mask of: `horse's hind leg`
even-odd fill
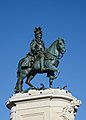
[[[16,85],[15,90],[16,88],[15,92],[17,92],[15,93],[22,92],[22,90],[23,80],[19,79],[18,78]]]
[[[34,74],[30,74],[27,78],[26,83],[27,84],[32,88],[36,89],[35,86],[33,86],[30,82],[34,77],[36,74],[35,72]]]
[[[23,79],[19,71],[17,73],[17,79],[18,77],[17,82],[15,88],[15,93],[22,92]]]

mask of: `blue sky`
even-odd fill
[[[0,93],[0,120],[9,120],[9,113],[10,111],[6,108],[5,103],[14,92],[14,88],[16,83],[17,77],[16,79],[17,66],[20,59],[24,57],[29,50],[29,46],[31,41],[34,37],[34,32],[33,34],[34,27],[38,26],[42,27],[43,34],[43,38],[46,48],[48,48],[51,43],[59,37],[61,37],[65,40],[66,46],[66,53],[65,53],[63,58],[62,58],[58,67],[60,70],[60,74],[58,78],[53,82],[53,87],[58,87],[56,86],[62,87],[66,85],[68,86],[67,89],[71,91],[74,96],[82,101],[82,105],[81,106],[78,110],[76,120],[81,120],[85,119],[86,109],[86,100],[85,96],[86,86],[86,36],[86,1],[84,0],[0,0],[0,69],[0,78],[1,82]],[[40,86],[40,83],[43,82],[47,88],[48,86],[48,79],[45,74],[41,75],[37,75],[32,81],[32,83],[36,86]],[[24,82],[24,89],[28,88],[28,87]]]

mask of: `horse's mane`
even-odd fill
[[[57,40],[56,40],[49,46],[48,50],[52,48],[52,46],[56,45]]]

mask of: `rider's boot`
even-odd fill
[[[44,58],[41,58],[41,64],[40,64],[42,72],[44,69],[45,71],[44,62]]]

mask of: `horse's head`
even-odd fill
[[[63,39],[62,38],[58,38],[57,43],[57,48],[60,53],[63,54],[66,52],[65,47],[65,43]]]

